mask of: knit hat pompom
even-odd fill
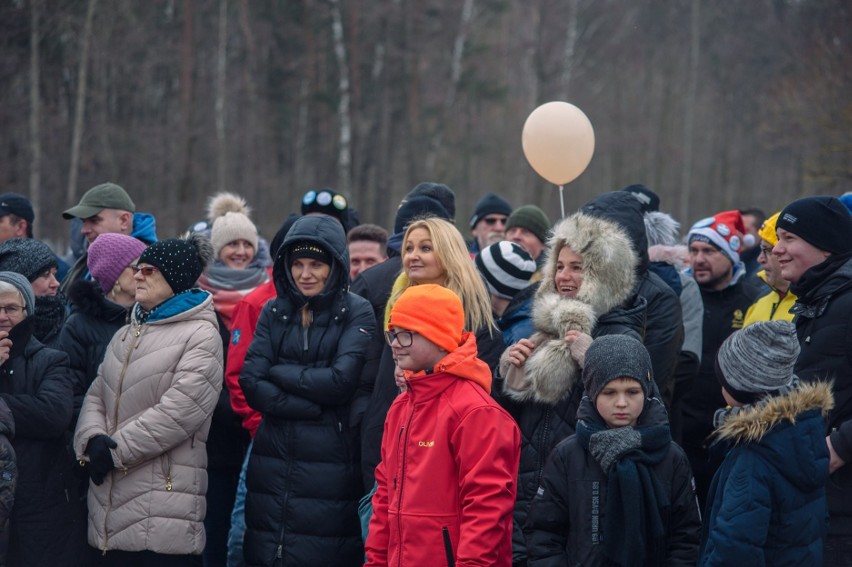
[[[787,321],[774,320],[754,323],[732,334],[724,341],[717,354],[717,378],[730,395],[742,403],[751,403],[756,399],[773,393],[789,385],[793,380],[795,364],[800,352],[800,347],[794,325]]]
[[[505,228],[507,232],[512,228],[517,227],[523,228],[533,233],[542,243],[546,243],[551,229],[551,224],[545,212],[540,208],[534,205],[524,205],[513,211],[507,220]]]
[[[99,284],[105,294],[111,290],[122,273],[130,264],[134,260],[139,257],[146,248],[146,244],[133,237],[118,233],[105,233],[98,236],[88,248],[87,259],[87,265],[90,273]]]
[[[595,339],[585,354],[583,373],[583,383],[585,391],[593,402],[608,383],[619,378],[632,378],[640,383],[646,398],[652,396],[652,367],[649,353],[642,343],[635,338],[625,335],[605,335]]]
[[[219,218],[230,212],[239,213],[250,217],[251,209],[247,204],[244,198],[236,194],[228,192],[222,192],[214,195],[209,199],[207,210],[207,216],[208,220],[211,225]]]
[[[299,241],[290,245],[288,249],[288,261],[292,264],[296,260],[302,258],[307,258],[317,260],[328,265],[332,265],[332,255],[320,245],[311,241]]]
[[[192,233],[182,238],[174,238],[156,242],[150,246],[142,253],[139,262],[149,264],[158,268],[175,294],[183,292],[195,287],[196,282],[206,267],[214,258],[213,249],[208,238],[200,233]]]
[[[520,291],[528,286],[531,278],[536,270],[536,263],[526,251],[519,245],[513,242],[501,241],[490,245],[483,249],[475,258],[475,265],[482,276],[490,293],[505,299],[512,299]]]
[[[43,274],[46,270],[57,266],[56,256],[46,244],[38,240],[27,238],[12,238],[0,244],[0,271],[10,271],[22,274],[30,283]]]
[[[244,240],[250,243],[256,252],[258,245],[258,232],[256,227],[252,221],[244,214],[239,212],[226,212],[225,214],[215,219],[212,226],[210,237],[210,241],[213,248],[214,256],[218,257],[222,249],[230,243],[239,240]]]
[[[11,284],[21,293],[27,313],[29,318],[35,314],[35,297],[30,283],[21,273],[10,271],[0,271],[0,281]]]
[[[453,352],[460,344],[464,327],[464,312],[461,300],[452,290],[436,284],[422,284],[408,287],[399,297],[394,304],[389,317],[388,328],[397,327],[416,332],[431,342],[449,352]]]

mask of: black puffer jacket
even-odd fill
[[[351,401],[356,391],[366,349],[375,324],[369,302],[349,292],[347,240],[338,222],[327,217],[309,216],[299,219],[290,230],[274,262],[273,276],[278,296],[264,307],[239,380],[249,405],[264,414],[256,434],[247,472],[245,558],[248,565],[301,566],[305,565],[344,566],[360,564],[364,557],[356,505],[361,494],[358,439],[348,420]],[[311,241],[332,254],[331,271],[322,293],[306,299],[299,291],[290,274],[289,246],[299,241]],[[311,326],[302,328],[300,310],[307,301],[313,313]]]
[[[65,442],[65,435],[70,425],[72,413],[72,381],[69,375],[68,355],[44,346],[32,336],[33,319],[27,318],[12,329],[9,336],[13,343],[9,360],[0,367],[0,395],[9,407],[14,418],[16,434],[13,443],[17,458],[18,480],[14,506],[10,521],[10,537],[7,561],[9,565],[73,565],[79,558],[66,555],[73,518],[73,498],[71,503],[66,493],[74,487],[72,471],[75,464]]]
[[[73,308],[60,333],[57,349],[68,354],[74,393],[74,403],[73,424],[75,424],[85,395],[89,387],[96,377],[98,369],[103,359],[106,348],[116,331],[126,324],[129,310],[105,298],[97,282],[80,280],[69,287],[68,296]]]
[[[801,349],[795,368],[796,374],[806,382],[833,381],[834,408],[827,417],[826,423],[833,447],[840,458],[848,463],[830,475],[827,489],[830,517],[829,534],[852,536],[852,259],[847,256],[834,257],[806,272],[797,284],[790,289],[799,296],[792,310],[796,315],[794,320]]]
[[[530,339],[538,345],[524,366],[523,375],[530,383],[528,387],[520,390],[511,388],[508,380],[507,350],[500,365],[500,377],[496,378],[493,394],[517,421],[522,434],[517,497],[514,515],[513,546],[513,561],[518,562],[526,561],[526,545],[522,531],[529,505],[536,493],[547,456],[559,442],[574,433],[577,411],[583,392],[580,369],[571,357],[563,337],[569,329],[578,329],[595,337],[612,334],[627,334],[641,341],[644,331],[647,304],[643,298],[633,295],[636,259],[626,232],[611,221],[577,213],[558,224],[553,228],[552,249],[543,269],[543,277],[534,300],[533,321],[536,331]],[[557,294],[554,282],[558,255],[564,244],[583,253],[584,273],[583,280],[576,298],[564,298]]]
[[[603,513],[606,507],[608,480],[605,472],[575,435],[561,442],[554,450],[542,475],[541,488],[533,503],[524,529],[530,550],[530,567],[561,567],[567,565],[580,565],[592,567],[609,565],[599,539],[620,535],[607,532],[607,519]],[[663,496],[670,505],[661,510],[666,538],[662,564],[668,566],[694,566],[698,557],[701,521],[692,484],[692,477],[689,464],[683,451],[672,441],[666,455],[659,464],[653,465],[652,470],[661,485]],[[659,400],[647,400],[639,424],[665,422],[665,410]],[[584,411],[583,419],[602,421],[597,411]],[[591,406],[591,402],[586,398],[583,405]],[[636,514],[641,513],[637,505]]]
[[[670,407],[674,390],[674,377],[684,337],[682,309],[678,295],[656,274],[649,270],[648,241],[640,202],[628,192],[616,191],[603,194],[581,208],[582,212],[613,221],[627,231],[639,260],[636,269],[636,282],[634,293],[646,299],[648,306],[648,314],[643,342],[651,357],[655,381],[667,406]]]

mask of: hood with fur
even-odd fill
[[[508,396],[519,401],[531,400],[554,405],[571,391],[580,374],[580,369],[570,354],[570,345],[563,340],[568,330],[577,330],[593,335],[600,317],[622,306],[631,298],[636,279],[635,270],[638,260],[626,231],[612,221],[579,212],[565,219],[556,225],[549,241],[550,251],[542,271],[542,282],[534,298],[533,321],[535,332],[531,339],[537,346],[524,365],[524,390],[512,390],[507,380],[505,389]],[[554,281],[559,251],[566,245],[583,257],[583,282],[575,298],[563,298],[557,293]]]

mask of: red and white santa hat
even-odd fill
[[[752,246],[755,241],[753,235],[747,234],[745,228],[741,213],[737,210],[719,212],[714,216],[705,218],[695,223],[691,228],[688,234],[688,243],[699,241],[711,244],[717,248],[730,259],[733,264],[738,264],[740,260],[739,252],[741,252],[744,246]]]

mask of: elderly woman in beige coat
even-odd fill
[[[100,551],[96,562],[100,565],[145,566],[198,565],[206,541],[203,525],[207,484],[205,443],[222,382],[222,344],[210,293],[192,287],[213,254],[208,241],[196,234],[188,239],[165,240],[148,247],[134,267],[137,302],[132,311],[130,324],[119,330],[108,346],[102,366],[84,401],[74,438],[77,455],[90,473],[88,543]]]

